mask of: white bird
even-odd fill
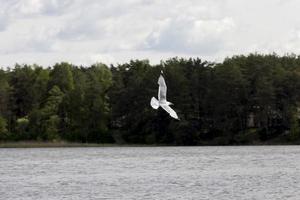
[[[167,101],[166,99],[167,87],[164,79],[162,75],[162,73],[159,77],[158,82],[159,86],[158,95],[158,100],[154,97],[151,98],[150,106],[151,104],[152,108],[157,109],[158,109],[160,105],[165,111],[169,113],[170,116],[174,118],[179,120],[179,119],[176,113],[170,106],[171,105],[173,105],[173,103]]]

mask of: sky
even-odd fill
[[[149,59],[150,63],[156,64],[163,60],[177,56],[186,58],[195,57],[214,62],[221,62],[224,58],[239,54],[260,53],[275,53],[282,55],[289,53],[300,54],[300,0],[294,0],[145,0],[0,0],[0,67],[12,66],[16,63],[23,64],[37,64],[47,66],[64,61],[79,65],[88,65],[98,62],[109,64],[114,64],[127,62],[132,59]]]

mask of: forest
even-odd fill
[[[0,141],[65,141],[83,143],[101,143],[167,145],[233,145],[256,144],[300,144],[300,57],[294,54],[281,56],[274,54],[250,54],[230,57],[219,63],[205,61],[198,58],[183,59],[175,57],[161,62],[161,64],[151,65],[148,60],[133,60],[128,63],[108,66],[101,63],[97,63],[90,66],[76,66],[67,62],[58,63],[50,67],[35,65],[17,64],[11,68],[0,68]],[[178,114],[180,121],[173,119],[162,109],[155,110],[150,107],[150,98],[157,95],[158,86],[157,80],[162,69],[168,88],[167,98],[174,104],[173,108]]]

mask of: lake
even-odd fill
[[[248,146],[226,147],[221,146],[217,147],[107,147],[85,148],[34,148],[0,149],[0,200],[53,199],[145,199],[222,199],[226,200],[257,199],[291,199],[300,200],[300,146]]]

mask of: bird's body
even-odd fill
[[[170,102],[168,102],[166,98],[167,88],[165,81],[162,75],[161,74],[158,80],[159,87],[158,92],[158,100],[154,97],[152,97],[150,104],[155,109],[159,109],[157,108],[162,107],[165,111],[169,113],[170,116],[176,119],[179,119],[176,113],[170,106],[170,105],[174,105]]]

